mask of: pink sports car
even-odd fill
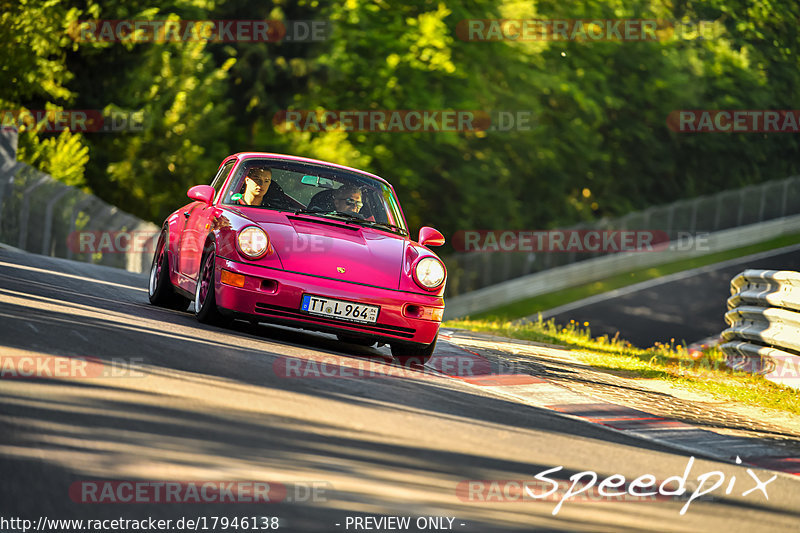
[[[334,333],[343,342],[369,346],[377,342],[389,344],[394,357],[402,363],[425,363],[433,352],[443,314],[446,271],[443,262],[426,247],[443,245],[443,234],[428,226],[420,229],[418,243],[411,240],[403,214],[392,186],[377,175],[339,165],[305,158],[267,153],[239,153],[224,159],[211,185],[196,185],[187,192],[193,201],[167,217],[158,240],[149,279],[149,298],[152,304],[185,311],[194,300],[196,318],[202,322],[224,324],[235,318],[275,323]]]

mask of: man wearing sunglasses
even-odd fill
[[[348,213],[359,213],[363,206],[362,197],[362,193],[360,189],[352,185],[345,185],[336,190],[334,197],[334,206],[337,211]]]

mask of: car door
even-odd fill
[[[193,280],[197,279],[205,239],[211,227],[211,220],[216,209],[201,202],[194,202],[187,206],[183,213],[186,220],[180,239],[178,264],[180,276]],[[223,165],[211,184],[217,192],[217,197],[236,161],[232,160]]]
[[[181,274],[188,279],[196,280],[202,255],[204,242],[210,227],[210,221],[215,207],[198,202],[188,205],[184,215],[187,219],[181,238],[180,255],[179,265]]]

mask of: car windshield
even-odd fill
[[[247,159],[239,165],[223,196],[222,204],[244,206],[292,212],[299,215],[313,215],[345,221],[408,235],[394,192],[386,184],[362,174],[322,165],[272,159]]]

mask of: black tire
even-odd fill
[[[393,357],[401,364],[406,367],[417,366],[422,366],[432,357],[438,337],[429,344],[403,343],[391,343],[390,347]]]
[[[167,251],[167,247],[168,237],[166,232],[161,232],[151,266],[150,275],[148,279],[148,294],[151,304],[175,310],[184,311],[189,307],[190,300],[175,292],[169,278],[169,263]]]
[[[220,313],[215,300],[215,262],[216,256],[214,243],[210,243],[204,251],[201,261],[195,293],[195,315],[198,321],[206,324],[224,326],[230,323],[230,319]]]
[[[373,338],[356,336],[344,334],[336,334],[337,338],[340,342],[352,344],[360,346],[370,347],[376,344],[376,340]]]

